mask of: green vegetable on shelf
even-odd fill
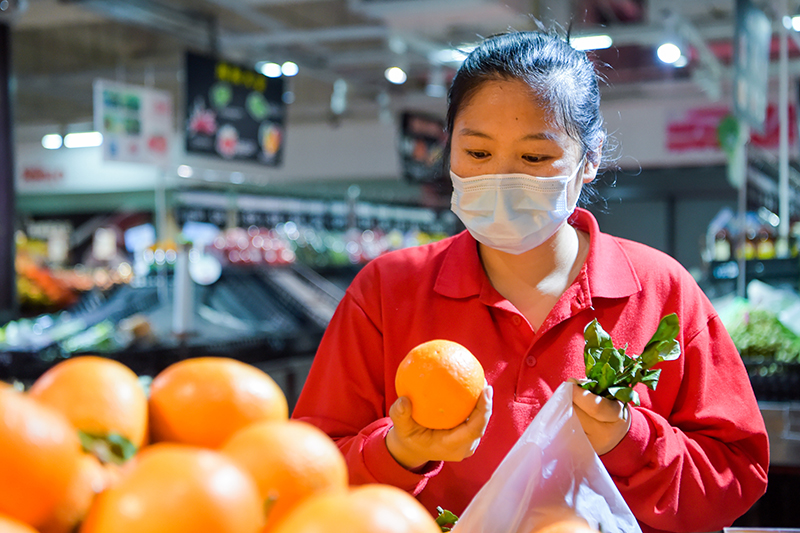
[[[673,313],[662,318],[657,329],[639,356],[628,356],[625,352],[626,348],[616,349],[609,334],[601,327],[597,319],[593,319],[584,329],[584,358],[587,377],[577,380],[578,385],[586,390],[603,397],[633,404],[638,406],[640,402],[638,394],[632,387],[638,383],[643,383],[652,390],[656,389],[661,370],[651,368],[656,364],[677,359],[682,351],[676,338],[680,330],[678,316]]]

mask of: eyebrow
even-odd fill
[[[550,133],[543,132],[539,133],[525,135],[521,140],[543,140],[552,141],[557,140],[557,137]],[[459,132],[460,135],[481,138],[492,140],[492,137],[486,133],[468,128],[462,128]]]

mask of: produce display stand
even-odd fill
[[[298,375],[310,362],[343,291],[315,273],[295,265],[277,268],[226,268],[218,281],[208,286],[194,285],[192,312],[187,331],[180,335],[173,333],[175,299],[172,275],[153,275],[116,288],[109,294],[89,293],[67,312],[54,317],[32,318],[35,334],[21,335],[26,341],[12,344],[7,333],[5,343],[0,345],[0,379],[30,383],[54,364],[66,358],[84,354],[99,354],[122,362],[141,376],[153,376],[174,362],[191,357],[210,356],[231,357],[260,367],[268,371],[284,389],[290,404],[296,400],[302,377]],[[122,327],[125,321],[136,316],[146,331],[133,334]]]

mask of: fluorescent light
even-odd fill
[[[102,145],[103,137],[101,133],[96,131],[84,132],[67,134],[64,138],[64,146],[68,148],[96,147]]]
[[[459,63],[464,61],[467,56],[474,48],[474,46],[456,49],[449,48],[440,50],[429,55],[429,57],[432,61],[440,63]]]
[[[570,39],[570,44],[574,49],[584,51],[588,50],[607,49],[613,44],[612,38],[608,35],[600,34],[602,35],[590,35],[577,37]]]
[[[663,62],[668,64],[672,64],[678,61],[682,54],[680,49],[677,45],[667,42],[658,47],[657,51],[657,55],[659,59]]]
[[[41,141],[42,145],[45,149],[57,149],[62,146],[63,142],[61,135],[57,134],[48,134],[43,136]]]
[[[281,76],[281,65],[273,62],[260,62],[255,66],[261,73],[268,77],[272,78],[276,78]]]
[[[800,16],[795,15],[791,19],[791,24],[792,28],[796,31],[800,31]]]
[[[281,73],[285,76],[290,77],[295,76],[299,73],[299,68],[296,63],[289,61],[285,61],[281,66]]]
[[[194,173],[192,167],[191,167],[187,165],[180,165],[177,169],[177,175],[180,177],[184,178],[188,178],[192,177],[193,173]]]
[[[384,75],[387,80],[394,84],[403,84],[407,79],[407,74],[399,67],[394,67],[386,68]]]

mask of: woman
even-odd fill
[[[600,109],[597,78],[590,60],[557,36],[534,32],[505,34],[487,39],[470,54],[451,83],[448,112],[449,162],[454,189],[451,207],[469,230],[437,243],[388,254],[369,263],[354,280],[326,331],[294,414],[322,428],[337,441],[349,464],[352,483],[383,482],[409,490],[433,513],[438,506],[461,512],[557,387],[567,379],[584,377],[583,329],[595,317],[619,347],[628,344],[627,354],[639,354],[662,317],[675,311],[681,319],[681,358],[664,364],[656,392],[640,387],[641,407],[629,407],[576,388],[573,404],[586,434],[644,531],[717,531],[745,512],[765,491],[769,444],[762,419],[740,357],[713,308],[687,271],[669,256],[643,245],[601,233],[591,213],[575,207],[584,185],[594,180],[601,162],[605,135]],[[427,430],[411,420],[409,399],[395,397],[394,376],[398,364],[412,347],[437,337],[462,343],[482,362],[488,384],[470,419],[453,430]]]

